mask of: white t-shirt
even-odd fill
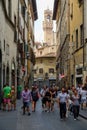
[[[87,91],[85,90],[81,90],[81,99],[85,99],[86,100],[87,95]]]
[[[66,103],[67,99],[68,99],[68,95],[65,93],[61,93],[63,92],[59,93],[58,98],[60,101],[60,103]]]

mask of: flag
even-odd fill
[[[66,76],[63,74],[59,74],[59,80],[60,80]]]
[[[66,76],[63,74],[61,74],[61,78],[64,78]]]

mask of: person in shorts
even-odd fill
[[[3,110],[6,110],[6,105],[8,105],[8,111],[12,110],[11,109],[11,88],[7,83],[6,85],[3,89],[3,98],[4,106]]]
[[[41,98],[42,104],[42,110],[45,111],[46,107],[46,97],[45,99],[46,88],[48,87],[44,86],[41,90],[40,95],[42,99]]]
[[[32,86],[32,92],[31,90],[32,100],[32,112],[35,112],[36,108],[37,101],[39,100],[39,94],[37,86]]]
[[[46,106],[46,107],[47,110],[45,111],[50,112],[51,104],[51,93],[49,88],[47,88],[47,90],[45,94]]]
[[[23,115],[25,115],[25,112],[27,108],[28,115],[31,115],[29,107],[30,103],[32,99],[31,98],[31,92],[28,87],[27,84],[24,88],[24,90],[22,92],[23,106]]]

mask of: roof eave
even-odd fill
[[[37,20],[38,19],[38,15],[37,10],[36,0],[32,0],[33,8],[34,16],[34,20]]]
[[[58,7],[58,4],[59,0],[55,0],[54,2],[53,13],[53,20],[56,20],[56,16]]]

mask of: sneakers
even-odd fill
[[[73,119],[76,121],[76,118]]]

